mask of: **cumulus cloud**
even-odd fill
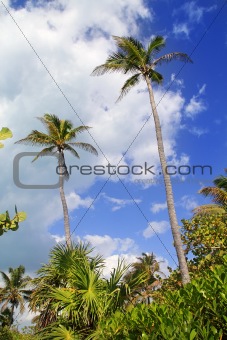
[[[198,202],[197,201],[193,196],[189,195],[185,195],[183,196],[182,196],[180,200],[177,204],[177,205],[182,207],[188,211],[191,211],[198,206]]]
[[[163,210],[167,209],[167,203],[165,202],[163,203],[152,203],[151,209],[150,210],[154,213],[158,213]]]
[[[164,220],[162,221],[153,221],[149,222],[148,226],[147,227],[143,232],[143,236],[146,238],[149,238],[155,236],[157,234],[162,234],[166,232],[169,228],[169,222],[168,222]]]
[[[202,136],[203,135],[208,133],[210,131],[207,129],[197,127],[193,126],[195,127],[191,127],[188,131],[194,135],[198,137]]]
[[[193,1],[185,3],[182,7],[182,9],[186,14],[187,15],[190,22],[193,22],[200,23],[205,13],[208,13],[215,10],[217,7],[217,5],[207,6],[208,7],[200,6],[194,1]]]
[[[182,19],[182,22],[174,23],[173,28],[173,33],[177,37],[184,37],[188,39],[190,35],[190,32],[195,29],[196,25],[194,24],[199,24],[203,22],[204,15],[207,13],[214,11],[217,7],[217,5],[207,6],[202,6],[198,5],[195,1],[190,1],[185,3],[180,7],[174,10],[172,14],[176,17],[179,16],[181,22]]]
[[[104,198],[111,203],[112,203],[113,207],[112,206],[112,211],[116,211],[126,207],[127,206],[141,203],[141,200],[139,199],[133,199],[135,200],[129,199],[122,199],[111,197],[103,193],[102,196]]]
[[[179,24],[174,24],[173,27],[173,33],[174,35],[180,37],[178,36],[183,36],[187,38],[189,38],[190,30],[187,24],[188,23],[181,23]]]
[[[130,250],[132,252],[136,250],[137,248],[135,241],[129,238],[122,239],[120,238],[113,238],[108,235],[101,236],[99,235],[86,235],[82,238],[87,242],[88,242],[93,246],[91,247],[95,247],[95,252],[100,254],[104,256],[105,258],[117,252],[118,253],[122,253],[127,252]]]

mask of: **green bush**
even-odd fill
[[[216,266],[214,269],[204,272],[204,276],[193,280],[191,283],[176,291],[169,291],[164,294],[164,302],[160,304],[154,302],[150,305],[140,304],[125,313],[117,312],[110,318],[101,322],[96,330],[88,339],[113,339],[140,340],[138,339],[161,340],[165,339],[172,340],[178,339],[185,340],[215,340],[226,339],[227,333],[227,256],[224,257],[225,264],[221,266]]]

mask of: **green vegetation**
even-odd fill
[[[21,222],[25,220],[26,218],[26,213],[24,212],[17,212],[17,208],[15,206],[15,215],[12,220],[11,218],[10,220],[9,212],[7,211],[4,213],[0,213],[0,236],[1,236],[6,232],[9,230],[16,231],[19,227],[19,222]],[[12,137],[13,136],[11,130],[6,127],[3,127],[0,131],[0,140],[4,140]],[[4,144],[0,142],[0,148],[4,148]]]
[[[13,138],[11,137],[13,136],[11,130],[6,127],[3,127],[0,131],[0,140],[4,140],[9,138]],[[0,148],[3,148],[4,146],[4,144],[0,142]]]
[[[4,287],[0,289],[0,301],[2,305],[1,308],[1,313],[7,312],[8,322],[4,321],[4,324],[8,325],[12,325],[14,321],[14,316],[15,308],[19,308],[21,315],[25,309],[25,302],[28,301],[31,291],[27,289],[28,284],[31,279],[29,276],[24,276],[25,272],[25,267],[21,265],[17,268],[13,269],[14,268],[9,268],[9,275],[2,271],[0,273],[2,279],[4,283]]]
[[[221,339],[227,336],[227,256],[224,257],[224,266],[218,266],[213,270],[207,270],[204,274],[204,276],[192,281],[184,287],[174,292],[169,291],[162,295],[163,301],[154,302],[149,305],[143,304],[139,304],[125,313],[118,311],[110,318],[100,323],[98,328],[88,339],[129,339],[127,340],[148,339],[161,340],[166,339],[177,340],[179,339],[186,340],[190,339],[205,340]]]
[[[15,215],[12,220],[11,218],[10,220],[9,212],[8,211],[4,212],[6,213],[0,214],[0,236],[2,236],[4,232],[6,232],[9,230],[16,231],[19,227],[19,222],[21,222],[25,220],[26,218],[26,213],[24,212],[17,212],[17,208],[15,206]]]

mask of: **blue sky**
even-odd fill
[[[184,66],[177,61],[161,67],[159,71],[164,75],[165,80],[162,87],[155,88],[155,95],[162,124],[168,164],[178,166],[209,165],[212,169],[212,175],[206,170],[204,176],[197,171],[194,176],[172,176],[178,220],[190,218],[192,209],[209,201],[197,193],[202,186],[212,185],[212,179],[221,174],[226,166],[226,145],[227,99],[226,92],[227,6],[222,7],[225,2],[202,1],[153,1],[133,0],[117,1],[109,0],[96,2],[71,0],[45,1],[3,1],[20,28],[62,91],[60,91],[11,18],[0,3],[1,54],[0,59],[0,126],[8,126],[14,133],[13,139],[5,141],[5,148],[0,150],[0,158],[3,165],[0,181],[1,192],[0,201],[0,212],[9,209],[12,213],[15,202],[20,210],[27,211],[28,217],[17,232],[4,235],[0,241],[1,270],[24,264],[30,274],[35,272],[42,263],[47,261],[49,249],[63,237],[63,224],[61,203],[58,190],[33,190],[17,188],[12,179],[13,158],[20,152],[39,150],[27,146],[13,145],[15,141],[24,137],[33,129],[42,129],[42,125],[34,118],[48,112],[72,120],[75,126],[81,125],[81,120],[87,125],[92,126],[91,137],[85,134],[79,139],[98,145],[112,165],[116,165],[122,157],[121,165],[143,165],[146,161],[159,174],[159,164],[153,123],[150,119],[126,153],[125,152],[140,130],[150,113],[149,99],[143,82],[119,103],[115,103],[125,77],[120,75],[108,75],[101,77],[90,77],[93,68],[104,62],[109,52],[115,48],[111,35],[132,35],[146,44],[153,35],[163,35],[166,39],[166,47],[163,53],[174,51],[184,52],[191,56],[193,63]],[[70,213],[71,229],[76,240],[90,241],[106,258],[109,269],[115,265],[118,257],[124,255],[128,261],[132,261],[143,252],[154,252],[160,261],[164,261],[162,267],[165,272],[167,265],[176,266],[177,259],[172,243],[162,176],[121,176],[121,181],[114,177],[108,180],[108,176],[86,176],[73,172],[65,187]],[[41,160],[32,164],[28,159],[21,162],[21,179],[30,184],[54,183],[54,160]],[[106,165],[106,160],[100,151],[97,157],[81,152],[80,162],[66,155],[67,165]],[[147,179],[155,180],[156,184],[148,184]]]

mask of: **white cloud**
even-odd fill
[[[173,34],[177,36],[183,36],[187,38],[189,38],[190,30],[187,24],[188,23],[181,23],[179,24],[174,24],[173,27]]]
[[[174,82],[172,83],[179,85],[177,86],[183,87],[184,83],[183,79],[180,79],[176,78],[176,74],[174,73],[172,73],[171,76],[171,82]]]
[[[145,238],[149,238],[155,236],[157,234],[161,234],[166,232],[169,228],[169,222],[168,222],[164,220],[162,221],[156,222],[158,221],[153,221],[149,222],[148,227],[143,231],[143,235]]]
[[[200,23],[205,13],[211,12],[217,8],[217,5],[213,5],[209,7],[207,7],[199,6],[195,1],[191,1],[184,4],[183,7],[184,10],[188,16],[189,20],[194,23],[195,22]]]
[[[140,199],[133,199],[135,200],[129,199],[122,199],[111,197],[110,197],[104,193],[103,192],[102,197],[103,197],[107,200],[113,204],[112,211],[116,211],[126,207],[126,206],[131,205],[142,203]]]
[[[203,84],[201,88],[200,87],[199,91],[200,96],[201,94],[205,94],[206,86],[206,84]]]
[[[182,207],[188,211],[191,211],[198,206],[198,203],[196,199],[192,196],[188,195],[185,195],[181,197],[180,202],[177,203],[177,205]]]
[[[176,9],[173,11],[173,15],[178,17],[183,22],[174,23],[173,28],[173,32],[176,36],[177,37],[185,37],[188,39],[191,31],[195,29],[197,24],[201,23],[203,20],[204,14],[207,13],[214,11],[217,7],[217,5],[215,5],[208,7],[200,6],[194,1],[188,1],[180,7]]]
[[[107,278],[111,277],[110,276],[111,271],[112,272],[115,267],[116,269],[119,259],[124,259],[124,263],[127,265],[132,263],[136,261],[137,260],[136,255],[130,254],[119,254],[121,255],[114,254],[116,255],[107,256],[109,257],[105,258],[105,267],[103,270],[103,276]]]
[[[189,104],[185,107],[186,116],[192,118],[196,116],[199,113],[205,110],[206,108],[206,107],[201,99],[198,99],[197,96],[193,96],[190,100]]]
[[[152,203],[151,209],[150,209],[153,213],[157,213],[163,210],[167,209],[167,203],[165,202],[163,203]]]
[[[200,96],[205,93],[206,85],[205,83],[199,90],[197,95],[193,95],[188,104],[186,105],[185,110],[186,116],[190,118],[194,118],[197,114],[205,110],[206,110],[206,105],[205,105],[203,100]]]
[[[198,137],[199,137],[209,132],[209,130],[207,129],[195,127],[193,127],[189,129],[189,132]]]
[[[122,253],[127,252],[130,250],[132,252],[136,250],[137,248],[135,241],[129,238],[122,239],[120,238],[113,238],[108,235],[101,236],[99,235],[85,235],[82,239],[88,242],[93,246],[91,247],[95,247],[95,253],[98,253],[104,256],[105,258],[114,254],[115,253]]]
[[[51,235],[53,239],[54,239],[56,243],[64,243],[65,241],[65,236],[61,236],[56,234],[57,235],[52,234],[54,235]]]

